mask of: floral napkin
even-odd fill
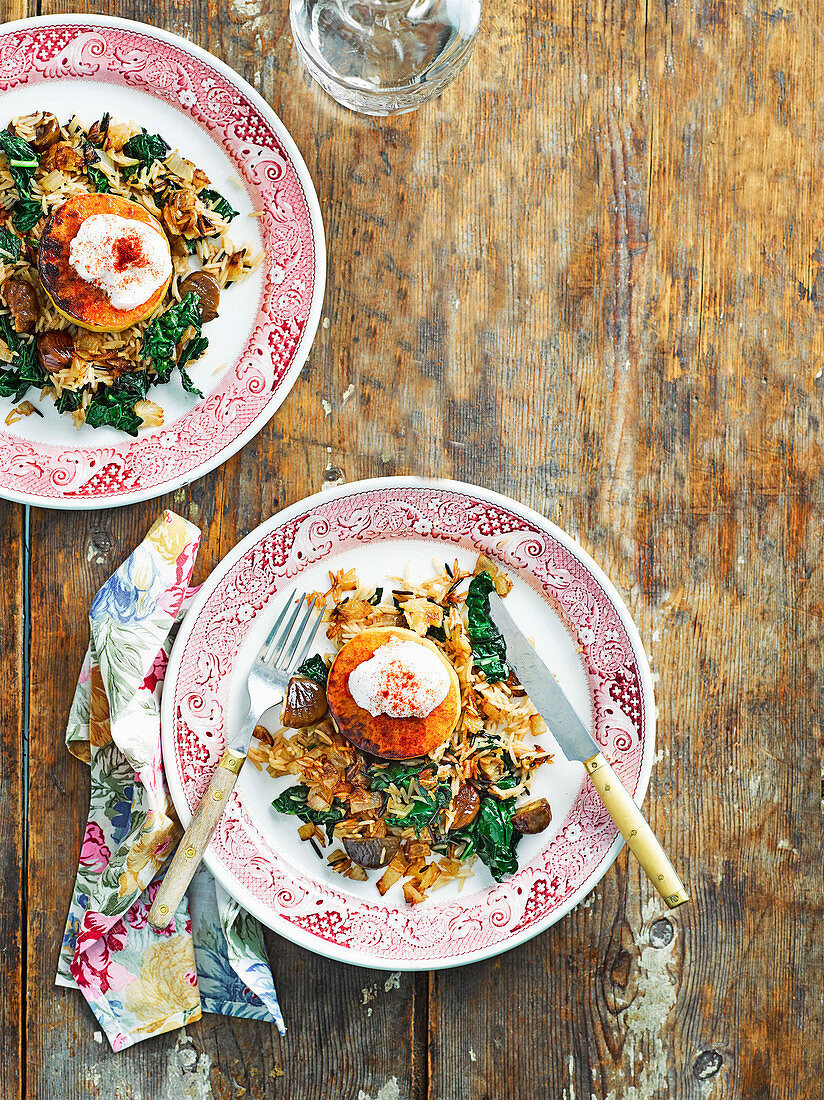
[[[167,510],[95,598],[90,609],[91,639],[71,708],[66,739],[70,751],[91,766],[91,806],[58,966],[57,985],[79,987],[116,1051],[145,1038],[184,1026],[206,1011],[270,1021],[285,1031],[259,924],[220,888],[205,866],[199,870],[170,927],[159,933],[146,920],[165,865],[181,833],[164,779],[160,740],[160,701],[170,633],[185,612],[200,534],[197,528]]]

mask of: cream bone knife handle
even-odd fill
[[[583,763],[597,791],[629,847],[671,910],[689,900],[689,895],[648,823],[604,756],[600,752]]]
[[[209,785],[193,817],[180,842],[167,872],[156,895],[149,914],[149,922],[155,929],[163,929],[170,923],[210,842],[225,807],[236,784],[245,756],[231,749],[227,749],[214,772]]]

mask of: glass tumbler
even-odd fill
[[[340,104],[357,112],[374,115],[408,112],[440,94],[465,66],[474,46],[481,15],[481,0],[290,0],[290,17],[293,36],[302,60],[315,80]]]

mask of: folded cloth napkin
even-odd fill
[[[160,746],[160,701],[170,635],[194,591],[188,588],[200,537],[198,528],[167,511],[96,596],[90,610],[91,639],[71,708],[66,739],[70,751],[91,766],[90,811],[58,966],[57,985],[79,987],[116,1051],[200,1018],[202,1010],[269,1021],[285,1032],[259,924],[219,887],[207,869],[201,866],[170,927],[159,933],[148,924],[148,911],[181,831],[165,783]]]

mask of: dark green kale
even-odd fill
[[[22,341],[21,335],[15,331],[12,320],[9,315],[4,315],[0,317],[0,337],[6,344],[11,351],[17,351]]]
[[[20,197],[23,198],[29,195],[30,185],[39,165],[39,160],[35,151],[28,143],[3,128],[0,132],[0,150],[5,154],[9,170]]]
[[[157,375],[155,382],[164,383],[169,381],[176,362],[176,347],[185,332],[192,326],[200,336],[202,321],[200,310],[199,297],[195,292],[191,292],[180,302],[171,307],[159,317],[150,323],[144,334],[141,350],[142,357],[150,361]]]
[[[86,410],[86,423],[93,427],[111,426],[136,437],[143,420],[134,408],[137,401],[144,399],[153,380],[145,371],[125,374],[117,378],[111,385],[101,389],[95,394]]]
[[[308,805],[307,799],[309,790],[305,784],[298,784],[287,789],[272,802],[272,808],[279,813],[297,815],[302,821],[325,826],[328,839],[331,841],[335,824],[343,819],[345,815],[345,805],[335,798],[329,810],[313,810]]]
[[[200,191],[198,196],[205,205],[227,221],[230,222],[239,214],[223,196],[217,191],[210,189],[204,189]]]
[[[327,683],[328,673],[328,668],[322,656],[317,653],[303,662],[296,671],[297,674],[313,680],[319,684],[325,687]]]
[[[28,233],[44,215],[40,201],[24,195],[12,206],[12,223],[20,233]]]
[[[79,408],[82,402],[83,390],[73,390],[63,389],[56,403],[57,410],[61,413],[66,412],[72,412]]]
[[[7,261],[15,261],[20,259],[22,248],[22,241],[9,228],[0,228],[0,257]]]
[[[144,130],[141,134],[131,137],[123,146],[122,150],[125,155],[140,162],[139,166],[133,166],[129,174],[143,167],[149,168],[157,160],[163,161],[172,149],[159,134],[149,134]]]
[[[10,316],[0,316],[0,337],[14,354],[12,362],[4,365],[0,371],[0,397],[10,396],[16,402],[24,396],[31,386],[41,390],[49,382],[49,376],[41,367],[37,357],[35,339],[16,334]]]
[[[464,842],[465,846],[460,858],[465,859],[475,854],[486,864],[496,881],[501,881],[507,875],[514,873],[518,866],[516,847],[521,837],[512,824],[512,813],[505,803],[492,796],[482,796],[480,809],[475,819],[463,829],[451,831],[447,837],[452,843]]]
[[[383,587],[376,587],[374,594],[371,596],[367,602],[374,606],[378,606],[381,602],[383,595]]]
[[[509,675],[509,668],[506,662],[506,647],[504,639],[491,619],[489,604],[489,594],[494,588],[494,583],[490,574],[485,571],[473,578],[469,585],[466,601],[468,621],[468,632],[473,654],[474,664],[485,674],[487,681],[491,683],[506,680]]]
[[[450,803],[452,796],[451,785],[442,783],[432,792],[426,790],[419,784],[420,795],[416,794],[415,798],[408,813],[404,815],[388,815],[385,820],[388,825],[396,827],[412,827],[418,837],[427,826],[435,826],[441,809]],[[393,784],[408,793],[410,781],[420,776],[424,771],[433,769],[433,762],[426,760],[398,761],[387,764],[376,764],[369,767],[367,773],[371,791],[383,791]]]
[[[432,766],[431,762],[423,760],[408,762],[398,761],[387,764],[379,764],[373,765],[366,770],[372,792],[385,790],[391,783],[397,786],[404,786],[410,778],[416,777],[426,768]]]
[[[98,168],[93,165],[89,165],[86,169],[86,173],[90,182],[94,186],[97,193],[107,193],[111,191],[110,183],[106,175]]]
[[[209,343],[208,338],[201,336],[192,338],[183,348],[177,362],[183,386],[186,391],[202,399],[203,394],[194,384],[185,368],[187,364],[200,358],[207,348]]]
[[[388,815],[385,819],[387,825],[400,828],[413,827],[416,836],[420,836],[424,828],[435,825],[441,809],[450,803],[452,796],[452,787],[448,784],[439,784],[435,790],[434,795],[422,790],[424,800],[415,800],[412,804],[412,808],[405,816],[393,815]]]

